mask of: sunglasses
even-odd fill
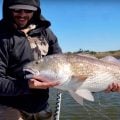
[[[34,11],[30,10],[18,9],[13,9],[12,11],[15,13],[20,13],[24,11],[24,13],[32,13]]]

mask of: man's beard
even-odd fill
[[[19,24],[15,21],[14,20],[14,25],[17,29],[21,30],[26,28],[32,23],[32,19],[30,20],[25,24]]]

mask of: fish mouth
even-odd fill
[[[39,71],[34,69],[26,68],[24,68],[23,71],[28,74],[39,75]]]

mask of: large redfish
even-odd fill
[[[57,54],[53,55],[50,55],[36,61],[31,62],[24,67],[24,71],[30,72],[31,73],[35,75],[40,75],[44,77],[48,78],[48,80],[57,81],[59,81],[60,84],[54,88],[60,89],[64,91],[68,91],[71,95],[78,103],[83,104],[83,98],[90,101],[94,101],[94,96],[93,98],[92,92],[98,92],[103,91],[113,82],[120,82],[120,64],[105,61],[93,58],[88,56],[73,54]]]

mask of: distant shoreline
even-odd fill
[[[82,53],[83,55],[83,53],[92,55],[100,59],[101,58],[102,58],[106,56],[112,56],[118,59],[120,59],[120,50],[111,51],[99,52],[86,50],[81,50],[80,48],[80,51],[74,52],[72,53],[77,54],[75,53],[79,54]],[[70,53],[72,52],[67,52]]]

